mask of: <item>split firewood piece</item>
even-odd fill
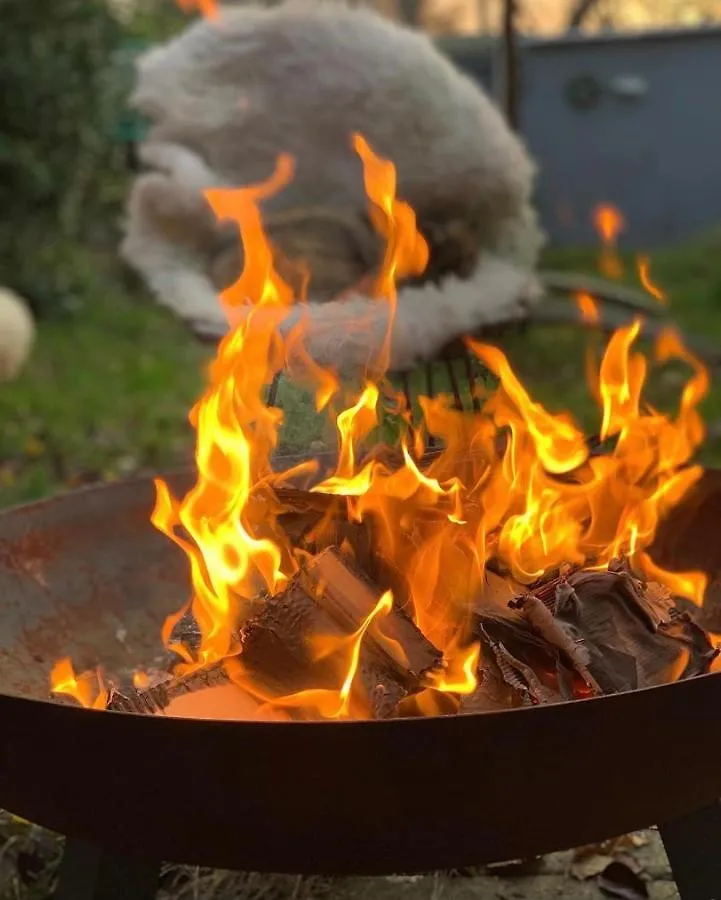
[[[313,592],[314,599],[340,626],[350,631],[356,631],[367,618],[377,603],[379,592],[355,565],[343,558],[335,549],[331,548],[316,556],[300,575],[304,585]],[[408,615],[394,606],[389,615],[380,620],[377,628],[370,627],[363,641],[371,653],[391,666],[400,678],[416,691],[424,675],[442,665],[442,654],[422,633]]]
[[[338,506],[343,506],[343,498],[336,495],[320,493],[284,485],[272,486],[272,491],[280,504],[282,512],[294,513],[308,513],[312,515],[325,515],[328,510]]]
[[[202,635],[191,605],[177,621],[173,627],[168,637],[168,648],[161,665],[161,670],[172,674],[178,664],[186,663],[196,658],[202,642]],[[236,630],[232,637],[232,643],[237,646],[239,638]],[[186,652],[175,648],[185,648]]]
[[[196,619],[190,607],[185,612],[176,622],[168,636],[169,647],[165,656],[162,668],[170,673],[174,670],[177,664],[188,661],[173,647],[184,647],[193,658],[201,645],[202,636]]]
[[[248,621],[241,631],[241,660],[254,681],[275,696],[285,696],[315,689],[337,689],[339,681],[338,661],[332,652],[318,654],[319,639],[326,648],[340,645],[359,631],[378,603],[380,592],[337,549],[329,548],[310,560],[282,593],[266,599],[258,613]],[[361,703],[364,695],[373,717],[382,718],[394,714],[399,702],[406,696],[421,689],[424,674],[442,665],[442,655],[406,615],[394,606],[382,619],[371,624],[363,635],[354,689]]]
[[[197,669],[182,676],[174,677],[166,674],[164,680],[156,681],[144,689],[112,690],[106,708],[112,711],[145,715],[162,715],[180,718],[235,721],[246,720],[281,720],[289,718],[283,711],[266,702],[235,676],[233,665],[235,661],[230,659]]]
[[[307,534],[323,521],[333,519],[347,519],[345,502],[343,498],[332,495],[323,494],[283,485],[285,486],[274,486],[266,492],[259,492],[251,495],[250,504],[263,502],[268,504],[269,512],[276,516],[282,529],[294,547],[302,547]]]
[[[375,609],[381,593],[352,562],[330,547],[310,560],[280,594],[256,599],[253,612],[238,633],[243,671],[263,697],[285,698],[310,690],[338,691],[348,667],[349,653],[344,653],[340,663],[332,648],[346,646]],[[442,653],[427,640],[410,618],[394,605],[381,621],[372,623],[363,634],[352,695],[355,710],[378,719],[391,716],[405,697],[420,690],[426,674],[443,666]],[[115,692],[107,708],[117,711],[151,713],[161,712],[178,696],[229,682],[221,663],[143,690],[130,689]],[[194,618],[187,613],[174,628],[172,639],[182,638],[191,648],[198,643],[199,636]],[[290,704],[296,717],[314,713],[310,711]],[[329,651],[318,651],[321,640]]]

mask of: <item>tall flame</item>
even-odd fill
[[[262,225],[259,203],[289,183],[293,161],[283,155],[268,181],[245,189],[208,191],[207,199],[218,218],[234,220],[240,230],[246,264],[239,279],[220,296],[233,329],[220,344],[206,390],[189,415],[196,432],[196,483],[184,497],[175,499],[164,480],[157,479],[153,524],[183,550],[190,560],[192,591],[190,605],[202,635],[197,652],[176,644],[182,672],[220,659],[251,694],[272,707],[311,709],[324,718],[363,715],[353,699],[363,637],[397,604],[445,654],[445,671],[428,678],[419,708],[435,710],[434,696],[455,697],[476,689],[479,652],[470,624],[474,603],[484,588],[488,560],[518,583],[527,584],[562,565],[605,566],[620,554],[677,594],[701,602],[706,580],[700,573],[662,571],[647,554],[659,521],[693,486],[702,471],[690,462],[705,434],[698,407],[710,388],[707,371],[671,330],[660,335],[653,359],[636,348],[642,324],[637,321],[615,332],[591,381],[599,407],[600,434],[611,446],[605,454],[591,457],[582,431],[569,414],[550,412],[532,398],[500,349],[470,340],[470,350],[500,382],[474,414],[460,412],[447,396],[420,397],[421,423],[408,422],[401,441],[398,467],[363,452],[378,423],[383,397],[393,393],[385,381],[396,302],[396,280],[421,273],[429,253],[410,207],[397,198],[394,165],[376,155],[359,134],[352,141],[362,163],[371,219],[387,247],[375,284],[375,302],[387,305],[388,335],[356,394],[345,396],[336,372],[319,368],[304,350],[305,319],[283,325],[297,298],[274,268],[272,250]],[[351,635],[315,638],[317,652],[338,660],[338,687],[302,691],[289,697],[266,696],[244,670],[236,631],[263,594],[279,592],[304,562],[281,528],[275,485],[288,482],[298,470],[274,472],[271,463],[284,413],[265,404],[266,390],[290,359],[302,359],[304,375],[313,381],[318,409],[330,411],[332,401],[343,400],[335,418],[339,443],[337,466],[312,490],[341,498],[349,521],[371,523],[378,556],[397,577],[392,593],[385,591],[364,623]],[[680,360],[692,369],[674,416],[664,416],[642,399],[652,364]],[[53,672],[54,688],[89,706],[101,701],[83,687],[66,660]],[[611,206],[595,211],[606,254],[612,254],[624,218]],[[578,299],[587,316],[597,314],[592,297]],[[427,436],[434,436],[441,450],[425,457]],[[168,644],[178,616],[167,619],[162,635]]]
[[[292,303],[292,290],[273,269],[272,253],[261,223],[259,203],[285,185],[292,175],[292,160],[282,156],[272,177],[262,185],[236,190],[211,190],[205,195],[219,219],[233,219],[239,227],[246,261],[241,277],[220,298],[236,328],[222,341],[210,372],[210,385],[189,416],[197,432],[196,461],[198,476],[195,486],[180,502],[173,498],[163,480],[156,480],[157,502],[150,521],[189,555],[194,596],[191,605],[203,638],[195,664],[204,665],[237,652],[233,636],[243,603],[255,597],[262,588],[274,592],[284,584],[295,565],[284,547],[273,517],[266,514],[265,503],[249,504],[252,490],[271,474],[270,456],[276,445],[283,412],[265,404],[265,388],[284,363],[284,346],[277,329]]]

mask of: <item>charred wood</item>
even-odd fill
[[[230,679],[222,662],[200,668],[186,675],[170,678],[166,681],[144,689],[111,690],[106,709],[113,711],[142,714],[162,714],[172,701],[186,694],[228,684]]]

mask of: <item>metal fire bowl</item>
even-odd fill
[[[57,831],[124,853],[187,863],[270,872],[361,874],[425,871],[528,856],[589,842],[681,816],[721,796],[721,677],[714,675],[647,690],[566,704],[478,715],[372,722],[211,722],[82,710],[47,701],[47,678],[53,660],[69,654],[78,666],[143,664],[157,657],[162,619],[187,599],[188,573],[183,556],[148,523],[155,494],[150,479],[88,489],[0,514],[0,806]],[[721,571],[717,528],[721,518],[721,472],[709,472],[659,539],[656,558],[676,568],[704,565],[714,577]],[[170,474],[170,485],[178,491],[190,485],[190,472]]]

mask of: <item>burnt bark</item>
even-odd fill
[[[198,669],[187,675],[171,678],[166,681],[144,689],[133,689],[122,691],[111,691],[106,708],[113,711],[143,714],[158,714],[163,712],[174,700],[183,695],[227,684],[230,680],[223,664],[219,662],[210,666]]]

